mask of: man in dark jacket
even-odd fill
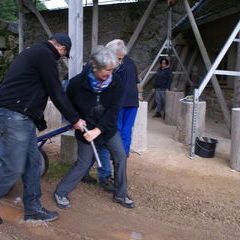
[[[0,198],[8,193],[19,177],[22,177],[23,185],[24,220],[33,220],[52,221],[58,218],[58,213],[49,211],[42,207],[40,201],[41,192],[40,185],[40,170],[39,166],[40,160],[36,137],[36,125],[40,131],[45,129],[46,125],[43,114],[49,96],[55,105],[68,121],[73,124],[75,129],[81,129],[85,125],[85,121],[81,120],[62,89],[58,78],[57,61],[64,56],[69,56],[69,52],[71,48],[71,41],[68,35],[64,33],[56,33],[52,38],[47,41],[34,45],[24,50],[13,62],[10,66],[0,89]]]
[[[171,85],[172,81],[172,73],[169,67],[169,63],[168,59],[164,58],[161,58],[159,64],[160,62],[160,67],[156,75],[155,81],[154,83],[153,90],[155,94],[155,100],[157,105],[156,108],[156,112],[154,116],[152,116],[158,118],[162,116],[164,120],[165,116],[165,106],[166,90],[170,90]]]

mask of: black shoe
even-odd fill
[[[135,206],[135,204],[133,200],[128,196],[121,198],[123,197],[118,197],[114,195],[112,200],[114,200],[112,201],[120,204],[124,207],[129,208],[134,208]]]
[[[42,209],[35,213],[30,215],[25,215],[24,218],[25,221],[39,221],[48,222],[53,221],[57,219],[59,215],[57,212],[53,211],[48,211],[47,209],[43,208]]]
[[[2,218],[0,216],[0,224],[4,223],[3,222]]]
[[[114,179],[110,176],[108,177],[103,181],[100,182],[100,186],[106,191],[111,193],[115,193]]]
[[[160,112],[156,112],[152,117],[153,118],[161,118],[161,113]]]
[[[97,184],[97,180],[91,176],[90,175],[86,175],[86,176],[82,178],[82,182],[89,184]]]

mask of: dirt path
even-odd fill
[[[18,190],[8,197],[0,201],[0,214],[5,220],[5,224],[0,225],[0,240],[16,239],[23,240],[59,240],[66,239],[73,240],[77,239],[88,240],[160,240],[205,239],[217,240],[221,239],[232,240],[240,240],[240,194],[239,190],[240,174],[229,169],[228,164],[229,140],[225,138],[224,134],[217,132],[219,143],[215,159],[205,159],[198,157],[194,160],[190,160],[186,156],[187,151],[186,147],[174,141],[172,137],[175,131],[174,127],[167,126],[158,120],[149,120],[149,150],[140,156],[136,154],[132,154],[128,162],[129,182],[130,194],[136,201],[137,207],[133,209],[126,209],[112,202],[111,195],[103,191],[97,186],[82,184],[70,195],[72,202],[72,209],[59,211],[61,217],[58,221],[45,225],[35,226],[22,222],[22,212],[21,205],[14,204],[13,201],[19,194]],[[43,179],[43,195],[42,200],[46,207],[57,210],[52,199],[52,192],[57,182],[47,182]],[[52,160],[59,159],[58,147],[56,143],[47,146],[48,153]]]

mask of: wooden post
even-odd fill
[[[47,34],[49,38],[53,35],[53,34],[47,24],[42,16],[39,11],[38,11],[33,3],[33,2],[25,0],[21,0],[23,5],[28,8],[31,12],[33,12],[41,24],[43,28]],[[67,68],[68,68],[68,64],[66,59],[62,59],[62,60]]]
[[[240,77],[237,77],[234,81],[234,89],[233,106],[236,107],[240,107]],[[236,60],[235,71],[239,71],[240,73],[240,43],[237,44]],[[240,39],[240,32],[238,35],[238,39]]]
[[[176,80],[175,79],[176,88],[181,91],[182,91],[181,86],[182,88],[184,84],[181,83],[181,81],[184,82],[186,81],[182,78],[187,76],[184,75],[177,75],[175,76]],[[183,66],[185,62],[185,60],[186,60],[189,49],[189,47],[187,46],[183,46],[183,47],[180,54],[180,58],[182,62]],[[183,73],[183,70],[179,64],[176,69],[177,73],[178,71],[182,71]]]
[[[19,54],[24,48],[24,38],[23,23],[24,19],[23,8],[22,0],[17,0],[18,10],[19,21],[18,26],[18,30],[19,46]]]
[[[211,65],[212,65],[205,46],[195,20],[189,5],[188,0],[184,0],[184,3],[189,19],[193,31],[197,42],[205,65],[208,71],[211,67]],[[217,79],[215,75],[214,74],[211,80],[213,85],[213,87],[215,92],[221,109],[224,116],[225,121],[228,128],[230,131],[230,115],[224,96],[220,87]]]
[[[129,41],[127,45],[128,51],[130,52],[134,44],[143,28],[152,10],[157,2],[157,0],[151,0],[146,10],[134,32]]]
[[[239,126],[240,118],[240,108],[233,108],[232,111],[232,118],[231,137],[231,153],[230,164],[231,168],[237,171],[240,171],[240,147],[239,149],[240,141],[240,130]]]
[[[35,14],[42,26],[46,32],[49,38],[50,37],[53,35],[50,29],[44,19],[40,13],[36,8],[32,1],[22,0],[24,5],[32,12]]]
[[[69,65],[69,79],[73,77],[77,74],[81,72],[82,68],[83,60],[83,8],[82,1],[76,0],[73,0],[69,1],[69,35],[72,41],[72,46],[70,54]]]
[[[190,60],[187,63],[187,72],[189,76],[191,71],[191,70],[194,63],[198,55],[198,51],[199,50],[195,49],[191,57],[190,56]],[[182,81],[181,81],[178,87],[180,89],[184,90],[186,86],[187,80],[185,79]],[[193,85],[190,87],[193,88]],[[192,79],[191,80],[192,82]]]
[[[192,67],[196,60],[198,55],[198,51],[199,50],[195,49],[188,63],[187,71],[189,75],[190,74]]]
[[[93,52],[96,47],[98,43],[98,0],[93,0],[93,4],[92,19],[92,47],[91,52]]]

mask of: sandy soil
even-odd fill
[[[59,210],[60,220],[47,224],[27,224],[22,221],[22,205],[13,201],[22,193],[19,186],[6,198],[0,200],[0,214],[5,220],[4,224],[0,225],[0,240],[7,240],[64,240],[142,240],[177,240],[193,239],[199,240],[203,239],[218,240],[222,239],[231,240],[240,240],[240,193],[239,188],[240,174],[229,169],[229,158],[230,140],[222,125],[217,125],[210,122],[206,131],[207,135],[217,138],[219,142],[216,153],[216,157],[209,159],[197,157],[192,161],[187,157],[188,147],[174,141],[175,127],[165,125],[161,120],[149,119],[148,151],[140,155],[131,153],[128,163],[129,194],[136,200],[137,207],[133,209],[126,209],[111,201],[111,194],[104,192],[98,185],[92,186],[81,184],[70,196],[73,207],[69,210]],[[50,182],[43,178],[42,185],[43,196],[42,201],[47,208],[57,210],[52,197],[52,193],[57,182]],[[59,159],[59,144],[57,140],[45,147],[51,160]]]

